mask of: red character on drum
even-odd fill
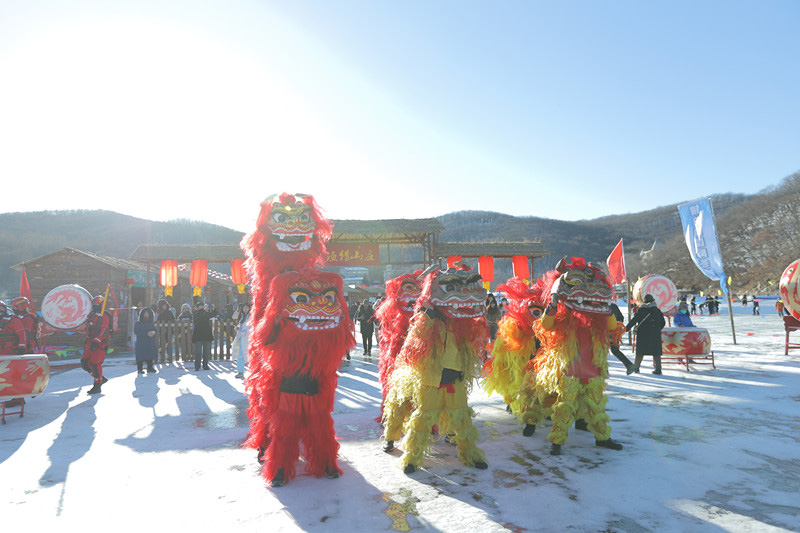
[[[22,322],[25,331],[26,341],[26,353],[33,353],[37,347],[39,331],[39,317],[32,310],[30,301],[27,297],[21,296],[12,300],[11,304],[13,312]]]
[[[26,337],[24,324],[19,317],[9,314],[6,303],[0,300],[0,355],[10,355],[25,354],[27,351]]]
[[[108,379],[103,377],[102,367],[105,357],[112,328],[112,315],[103,309],[104,296],[97,296],[92,299],[92,310],[88,317],[86,324],[86,338],[84,350],[81,360],[81,366],[94,377],[94,384],[87,394],[96,394],[101,392],[101,387]]]

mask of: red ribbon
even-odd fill
[[[452,384],[443,384],[438,387],[440,389],[445,388],[447,393],[451,393],[451,394],[455,393],[455,391],[454,384],[450,383]]]

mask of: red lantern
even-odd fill
[[[484,286],[488,289],[490,283],[494,278],[494,262],[492,257],[486,256],[480,256],[478,261],[479,265],[479,272],[481,276],[484,281]]]
[[[513,275],[520,278],[525,279],[530,277],[529,261],[527,256],[513,256],[512,259]]]
[[[448,256],[447,259],[448,267],[450,268],[454,268],[456,263],[462,260],[462,256]]]
[[[236,283],[239,294],[244,294],[245,290],[244,286],[247,281],[246,271],[243,264],[245,260],[241,259],[233,259],[231,262],[231,279],[235,285]]]
[[[200,296],[202,293],[202,288],[207,284],[208,270],[208,261],[204,259],[199,259],[191,261],[190,279],[190,283],[193,287],[193,296]]]
[[[176,260],[161,260],[160,277],[160,283],[164,288],[165,296],[172,296],[173,292],[173,287],[178,284],[178,266]]]

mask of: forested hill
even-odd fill
[[[151,221],[104,210],[77,210],[73,211],[48,211],[0,214],[0,295],[14,296],[18,293],[20,273],[9,267],[57,250],[64,246],[113,257],[128,258],[139,245],[149,243],[172,244],[238,244],[242,236],[241,232],[208,223],[188,220],[176,220],[165,222]]]
[[[629,280],[634,281],[641,275],[655,273],[667,275],[682,289],[713,291],[718,285],[704,277],[691,261],[684,241],[676,204],[646,211],[571,222],[534,217],[516,217],[499,213],[478,211],[455,212],[437,217],[446,228],[439,241],[541,241],[550,254],[535,265],[537,275],[550,268],[563,256],[581,256],[599,264],[603,263],[620,238],[624,238]],[[20,274],[8,267],[67,246],[103,255],[128,258],[139,244],[238,244],[243,233],[228,228],[197,221],[181,220],[154,222],[107,211],[53,211],[0,214],[0,296],[16,296]],[[800,172],[755,195],[725,194],[712,197],[719,237],[726,273],[733,278],[734,292],[777,294],[778,280],[785,267],[800,256]],[[510,275],[510,260],[496,262],[496,280],[503,280]]]

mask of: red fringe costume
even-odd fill
[[[337,274],[322,272],[312,268],[305,268],[298,272],[290,272],[275,276],[269,287],[271,298],[258,323],[254,324],[251,336],[251,357],[260,363],[245,382],[250,401],[248,413],[252,427],[244,446],[265,449],[262,476],[274,486],[279,486],[295,477],[295,463],[300,455],[300,441],[304,445],[305,472],[317,476],[338,477],[342,472],[336,461],[339,445],[336,441],[332,415],[337,378],[336,372],[346,352],[356,344],[342,289],[342,279]]]
[[[254,329],[263,322],[265,312],[270,302],[270,286],[275,276],[283,272],[296,271],[302,268],[323,264],[326,256],[325,243],[330,239],[333,224],[323,216],[320,208],[311,195],[282,193],[278,196],[273,194],[261,203],[255,231],[244,236],[240,244],[246,258],[245,264],[251,284],[252,305],[249,323]],[[262,452],[268,445],[268,426],[263,424],[252,427],[247,441]],[[263,364],[254,338],[251,334],[247,365],[252,374],[258,374]],[[265,404],[255,397],[258,393],[258,387],[250,392],[251,404],[260,405]]]
[[[401,349],[408,332],[415,303],[421,292],[421,270],[411,274],[405,274],[386,281],[386,295],[375,314],[380,324],[381,332],[379,345],[380,349],[379,364],[379,380],[384,401],[388,392],[389,380],[394,370],[395,360]],[[383,402],[380,409],[383,414]]]

